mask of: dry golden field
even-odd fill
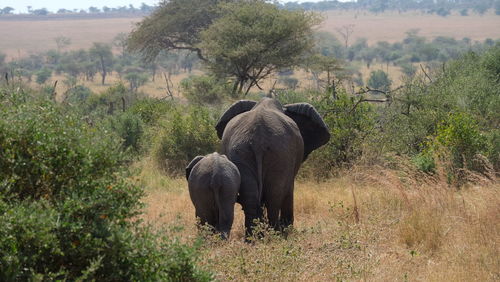
[[[358,37],[365,37],[372,43],[382,40],[393,42],[403,40],[406,31],[415,28],[420,29],[420,35],[430,38],[441,35],[459,38],[468,37],[474,40],[483,40],[487,38],[500,38],[500,17],[490,12],[482,16],[475,14],[465,17],[454,14],[445,18],[439,16],[423,14],[419,12],[408,12],[404,13],[390,12],[375,14],[364,11],[331,11],[323,13],[324,21],[319,29],[331,32],[341,39],[336,29],[348,25],[353,25],[353,32],[349,40],[350,44]],[[29,54],[56,48],[55,37],[64,36],[71,38],[72,42],[68,49],[89,48],[93,42],[111,42],[118,33],[131,31],[134,26],[141,18],[72,19],[59,19],[38,21],[18,20],[4,20],[0,19],[0,52],[7,54],[9,58],[18,58]],[[165,92],[165,84],[163,79],[160,75],[155,82],[150,81],[139,90],[153,97],[163,97]],[[110,76],[106,85],[100,85],[97,78],[94,82],[78,81],[99,93],[120,79],[116,76]],[[296,76],[299,80],[301,88],[309,88],[315,86],[306,73],[299,72]],[[370,69],[360,65],[360,70],[366,83],[370,72],[377,69],[383,69],[387,71],[386,66],[374,63]],[[398,67],[389,66],[388,70],[394,86],[398,86],[401,73]],[[172,77],[174,85],[178,88],[178,82],[188,75],[181,74]],[[273,77],[264,83],[265,89],[269,89],[277,78]],[[58,92],[65,92],[64,87],[60,82]],[[53,77],[52,82],[56,80],[63,81],[63,77]]]
[[[54,38],[60,36],[64,36],[70,38],[72,43],[68,48],[73,49],[87,48],[91,47],[93,42],[100,42],[111,43],[114,37],[121,32],[130,32],[136,22],[140,21],[140,18],[108,18],[106,19],[64,19],[35,21],[27,20],[10,20],[2,21],[0,18],[0,52],[6,53],[10,58],[14,57],[25,56],[31,53],[43,52],[57,47]]]
[[[310,180],[296,180],[295,203],[295,227],[286,239],[269,231],[263,239],[258,239],[252,244],[243,243],[243,214],[238,203],[235,208],[236,216],[229,242],[222,242],[212,237],[206,238],[201,247],[201,264],[214,271],[217,280],[256,281],[425,281],[496,281],[500,278],[500,200],[498,183],[486,182],[481,185],[465,187],[459,190],[446,185],[444,180],[436,176],[423,184],[390,170],[360,168],[341,174],[345,176],[318,183]],[[179,236],[184,242],[193,243],[199,234],[195,227],[194,209],[190,201],[185,178],[174,179],[164,176],[146,160],[135,165],[140,172],[137,183],[146,188],[144,220],[156,227],[169,229],[172,236]]]
[[[411,29],[419,29],[419,35],[424,36],[431,39],[438,36],[447,36],[459,39],[467,37],[473,40],[481,41],[487,38],[497,39],[500,38],[500,17],[490,12],[482,16],[475,14],[471,14],[465,17],[455,14],[445,17],[427,14],[417,11],[401,13],[396,12],[387,12],[379,14],[375,14],[365,11],[330,11],[323,14],[325,19],[320,29],[330,32],[341,38],[336,29],[348,25],[354,25],[350,43],[354,42],[355,38],[362,37],[367,38],[369,43],[374,43],[378,41],[386,41],[391,42],[401,41],[405,36],[405,32]]]
[[[416,28],[420,29],[420,35],[431,38],[442,35],[458,38],[468,37],[474,40],[483,40],[487,38],[500,39],[500,16],[496,16],[491,12],[481,16],[472,13],[466,17],[454,14],[445,18],[435,15],[429,15],[418,12],[407,12],[403,13],[391,12],[376,14],[364,11],[330,11],[323,13],[324,21],[320,28],[333,33],[338,36],[336,29],[346,25],[354,24],[352,40],[358,37],[366,37],[370,43],[383,40],[393,42],[402,40],[406,31]],[[93,42],[111,42],[116,34],[131,31],[135,23],[139,22],[141,18],[76,19],[63,19],[32,21],[22,20],[4,20],[0,20],[0,51],[11,57],[15,57],[56,48],[54,38],[58,36],[65,36],[71,38],[72,42],[69,48],[74,49],[90,47]]]

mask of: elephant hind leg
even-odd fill
[[[267,215],[270,227],[274,228],[275,230],[279,230],[280,226],[279,217],[279,208],[274,206],[271,208],[267,208]]]
[[[293,188],[292,190],[284,199],[281,207],[280,222],[280,228],[283,230],[290,226],[291,225],[293,225],[294,218],[293,205]]]
[[[241,182],[239,191],[239,195],[238,199],[243,209],[245,216],[245,237],[251,237],[253,233],[253,228],[255,225],[255,220],[259,220],[263,218],[263,212],[261,204],[259,201],[258,189],[258,185],[257,181],[254,177],[252,172],[246,167],[239,167],[240,172],[241,176]]]

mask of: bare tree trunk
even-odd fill
[[[102,77],[102,85],[106,84],[105,83],[105,79],[107,74],[103,56],[100,56],[100,59],[102,71],[101,73]]]

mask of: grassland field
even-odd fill
[[[411,29],[420,29],[419,34],[431,39],[437,36],[448,36],[460,39],[464,37],[479,41],[489,38],[495,39],[500,38],[500,17],[490,12],[483,15],[473,14],[464,17],[457,14],[453,14],[447,17],[427,14],[417,11],[399,13],[395,11],[376,14],[370,12],[353,10],[354,11],[328,11],[322,13],[324,20],[318,29],[330,32],[340,38],[337,29],[347,25],[353,25],[353,32],[349,40],[352,44],[356,38],[362,37],[367,38],[370,45],[378,41],[385,41],[392,42],[401,41],[405,36],[405,32]],[[93,42],[100,42],[111,43],[114,37],[121,32],[130,32],[141,18],[128,18],[76,19],[32,20],[0,20],[0,48],[0,52],[7,54],[8,60],[56,48],[55,37],[64,36],[71,39],[71,44],[66,49],[89,48]],[[365,82],[372,70],[382,69],[388,72],[396,87],[400,82],[401,72],[399,68],[378,63],[374,63],[371,68],[361,65],[359,69]],[[164,96],[165,82],[161,75],[154,82],[150,80],[139,90],[153,97]],[[105,86],[100,85],[97,78],[91,82],[80,80],[79,82],[98,92],[121,79],[115,75],[111,75]],[[299,87],[306,88],[310,87],[314,84],[307,73],[299,72],[294,76],[299,79]],[[172,76],[172,81],[177,89],[180,81],[189,75],[184,73]],[[264,85],[271,87],[277,78],[272,76]],[[55,76],[50,83],[64,78]],[[60,84],[59,92],[65,92],[64,86]]]
[[[500,17],[491,12],[481,15],[471,13],[468,17],[455,14],[445,17],[427,14],[417,11],[403,12],[405,13],[391,12],[376,14],[365,11],[328,11],[322,13],[324,20],[318,29],[328,31],[338,36],[336,29],[346,25],[353,25],[352,42],[359,37],[367,38],[368,42],[372,44],[378,41],[396,42],[402,40],[409,29],[420,29],[420,35],[431,39],[437,36],[449,36],[459,39],[467,37],[473,40],[481,41],[487,38],[500,39]],[[10,57],[16,57],[57,48],[54,39],[58,36],[64,36],[70,38],[72,42],[69,49],[89,48],[93,42],[101,42],[110,43],[119,32],[130,32],[141,18],[70,19],[42,20],[38,21],[16,20],[2,21],[0,16],[0,50]]]
[[[226,242],[207,236],[201,246],[200,264],[215,272],[215,278],[222,281],[481,281],[500,281],[500,186],[496,180],[481,179],[475,184],[458,189],[448,186],[443,172],[430,176],[411,170],[394,171],[376,167],[356,167],[335,178],[318,182],[306,177],[297,179],[294,206],[296,223],[286,239],[266,230],[267,236],[250,244],[243,243],[243,214],[239,205],[235,207],[236,216],[230,240]],[[479,40],[500,38],[500,17],[489,13],[482,16],[472,14],[466,17],[451,15],[445,18],[418,12],[373,14],[363,11],[333,11],[324,13],[325,21],[319,28],[336,34],[335,29],[350,24],[354,25],[353,41],[356,37],[366,37],[371,44],[381,40],[392,42],[401,41],[408,29],[420,28],[420,35],[430,38],[441,35]],[[0,50],[12,58],[56,48],[54,37],[65,36],[72,39],[71,49],[88,48],[94,42],[110,42],[118,32],[129,32],[140,18],[114,18],[110,19],[31,21],[0,21]],[[132,179],[146,190],[143,220],[189,243],[196,241],[199,233],[195,226],[194,209],[190,201],[186,181],[182,178],[171,178],[159,171],[148,158],[144,158],[131,167],[139,173]],[[160,97],[165,96],[165,82],[160,74],[154,82],[150,81],[139,90],[151,96]],[[93,82],[79,81],[98,93],[121,80],[114,72],[102,86],[98,74]],[[305,72],[296,72],[302,87],[310,87],[313,83]],[[365,78],[372,69],[386,69],[386,65],[375,62],[369,70],[364,66],[360,70]],[[178,95],[178,83],[189,74],[183,73],[172,77]],[[400,74],[397,67],[389,66],[390,75],[395,81]],[[57,92],[65,92],[64,84],[59,82]],[[51,80],[63,81],[65,76],[53,76]]]
[[[448,186],[444,177],[430,177],[416,174],[410,177],[399,172],[376,168],[359,167],[344,173],[340,177],[320,182],[305,178],[296,181],[294,206],[295,216],[294,228],[286,239],[269,231],[263,239],[257,239],[251,244],[244,243],[244,217],[239,203],[235,208],[235,220],[229,242],[221,242],[218,238],[207,235],[201,247],[200,264],[214,271],[216,279],[222,281],[456,281],[498,281],[500,274],[500,200],[498,183],[488,181],[457,190]],[[147,187],[145,200],[146,206],[143,220],[162,230],[167,226],[167,233],[188,243],[194,243],[200,234],[195,227],[194,209],[190,201],[186,180],[182,178],[170,178],[163,175],[146,159],[134,165],[141,172],[135,180],[139,185]]]

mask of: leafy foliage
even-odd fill
[[[223,84],[218,80],[214,77],[208,76],[192,76],[188,78],[183,80],[180,85],[184,97],[185,97],[192,103],[202,105],[208,104],[217,105],[222,103],[225,97],[227,97],[229,92]]]
[[[97,124],[92,126],[84,122],[78,112],[50,101],[38,100],[26,94],[9,94],[1,96],[0,114],[0,223],[3,227],[0,233],[0,281],[25,280],[197,280],[206,281],[211,279],[211,275],[196,267],[196,249],[157,235],[134,219],[143,207],[139,201],[143,191],[127,180],[128,173],[121,167],[125,160],[120,148],[120,140]]]
[[[392,83],[387,73],[381,70],[375,70],[377,71],[372,71],[369,78],[367,82],[367,86],[371,88],[383,91],[389,91]]]
[[[43,68],[36,72],[36,81],[38,84],[42,84],[46,82],[51,76],[52,75],[52,71],[50,69],[46,68]]]
[[[221,6],[221,17],[217,19],[205,30],[201,34],[201,42],[200,46],[208,60],[207,63],[209,68],[216,76],[233,78],[235,82],[233,92],[241,93],[245,84],[247,88],[245,94],[252,87],[257,85],[263,79],[280,69],[292,67],[299,64],[302,54],[311,48],[313,43],[312,26],[317,23],[317,17],[313,14],[300,11],[293,11],[281,10],[274,5],[263,1],[244,1],[236,3],[228,3]]]
[[[217,150],[219,142],[214,129],[218,116],[215,112],[210,112],[205,108],[196,106],[187,108],[178,108],[170,115],[168,119],[161,122],[158,128],[153,129],[156,133],[153,143],[152,151],[153,157],[157,164],[171,174],[180,174],[184,172],[185,165],[197,155],[204,155]]]
[[[213,0],[175,0],[161,2],[159,7],[149,16],[142,20],[131,34],[129,40],[129,48],[134,51],[139,51],[144,54],[146,59],[153,60],[163,50],[188,50],[196,52],[202,58],[201,50],[196,46],[200,41],[200,32],[208,27],[218,15],[216,12],[216,4],[221,1]]]

